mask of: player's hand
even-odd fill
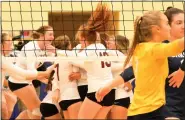
[[[55,70],[54,70],[57,66],[59,64],[55,64],[51,65],[50,67],[48,67],[46,71],[37,71],[39,72],[37,76],[37,80],[38,80],[43,83],[48,84],[48,82],[53,80],[53,76],[55,72]]]
[[[75,80],[79,80],[81,77],[81,76],[80,72],[72,72],[69,76],[69,80],[71,81]]]
[[[107,86],[100,88],[96,93],[96,98],[98,102],[101,102],[103,99],[111,90],[108,86]]]
[[[46,78],[41,78],[43,79],[39,79],[39,81],[45,84],[49,84],[48,83],[49,80]]]
[[[169,82],[169,86],[175,87],[179,88],[182,82],[183,82],[184,76],[185,76],[184,71],[183,71],[180,69],[176,71],[169,75],[168,78],[170,78]]]
[[[124,82],[124,89],[128,92],[130,92],[131,91],[133,87],[131,83],[130,82],[126,82],[125,84]]]

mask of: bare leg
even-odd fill
[[[78,115],[78,119],[94,119],[99,110],[103,107],[97,103],[96,103],[92,101],[86,97],[82,104]],[[91,111],[89,112],[86,111]]]
[[[79,102],[75,103],[70,106],[69,107],[67,111],[68,111],[69,117],[71,119],[77,119],[78,117],[78,115],[82,102]]]
[[[39,109],[40,107],[40,101],[37,95],[34,87],[32,86],[34,85],[29,85],[25,87],[24,87],[13,92],[24,104],[29,111],[34,111],[35,109]],[[32,116],[32,119],[40,119],[41,117],[40,113],[39,115],[32,114],[34,113],[32,112],[31,112]],[[29,98],[28,96],[29,94]]]
[[[111,110],[110,113],[110,119],[127,119],[127,108],[115,105],[114,105]]]
[[[109,107],[103,106],[99,111],[94,119],[106,119],[108,113],[112,107],[113,106],[107,106]]]

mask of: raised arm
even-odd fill
[[[167,44],[165,43],[161,43],[157,44],[152,47],[152,56],[156,57],[157,58],[162,58],[167,57],[174,56],[182,52],[183,52],[184,48],[184,38],[180,39],[179,39]]]

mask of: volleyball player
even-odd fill
[[[76,67],[75,69],[77,68],[78,70],[80,72],[73,72],[69,75],[69,79],[72,80],[77,80],[78,85],[78,89],[80,96],[80,97],[83,102],[85,98],[88,90],[87,81],[87,73],[84,69],[80,68],[78,68]],[[76,55],[77,54],[82,51],[85,47],[86,46],[83,40],[79,40],[78,33],[76,36],[77,41],[79,41],[79,43],[75,48],[74,46],[73,51],[75,51]]]
[[[181,67],[181,62],[184,58],[184,52],[172,57],[169,57],[168,59],[169,73],[170,76],[166,79],[166,83],[165,87],[166,93],[166,102],[164,112],[165,117],[171,119],[173,116],[173,118],[177,118],[181,120],[184,120],[185,118],[185,97],[184,93],[185,89],[185,81],[183,81],[184,75],[184,71],[181,70],[180,65]],[[171,28],[170,32],[171,36],[169,39],[164,42],[167,43],[175,41],[177,39],[184,37],[184,11],[180,9],[171,7],[168,7],[164,14],[166,15],[169,21],[169,24]],[[182,73],[181,77],[177,79],[181,81],[181,84],[178,85],[177,88],[172,88],[176,85],[172,85],[174,84],[173,78],[171,78],[172,74],[173,72],[177,71],[178,69],[178,72]],[[170,81],[169,77],[170,78],[172,79]]]
[[[79,112],[78,119],[96,119],[105,118],[107,114],[111,108],[113,104],[115,96],[115,92],[116,91],[112,90],[109,95],[107,95],[103,102],[97,102],[95,98],[95,93],[101,86],[107,82],[112,80],[111,64],[107,61],[88,61],[82,62],[84,61],[76,62],[72,61],[73,64],[83,68],[87,71],[88,91],[88,92],[84,101],[83,102]],[[95,43],[97,42],[98,35],[97,32],[98,32],[105,29],[104,28],[110,27],[107,21],[109,20],[111,14],[106,4],[103,4],[99,3],[97,7],[96,11],[93,12],[91,17],[87,23],[86,25],[81,25],[81,26],[77,34],[77,35],[79,39],[80,40],[84,42],[85,48],[78,53],[79,58],[80,57],[101,56],[106,55],[106,50],[105,46],[99,43]],[[86,112],[89,111],[91,112]]]
[[[73,72],[73,68],[74,66],[67,61],[62,61],[62,60],[57,64],[59,65],[57,70],[55,71],[55,75],[54,79],[52,83],[52,92],[49,98],[49,94],[48,94],[41,104],[40,108],[43,116],[47,119],[57,119],[57,117],[54,117],[60,112],[57,112],[57,107],[54,108],[53,103],[59,104],[63,112],[65,120],[66,119],[75,119],[78,117],[78,113],[81,105],[81,101],[80,96],[78,92],[77,85],[77,81],[70,81],[68,76],[69,76],[70,73]],[[73,49],[72,48],[70,40],[68,36],[64,35],[64,36],[58,36],[54,42],[54,46],[59,49],[56,52],[58,57],[60,57],[60,55],[73,56],[75,55],[75,52],[69,50]],[[52,108],[53,108],[53,110],[49,109]],[[50,103],[49,101],[50,99]]]
[[[132,63],[136,80],[136,85],[133,100],[128,110],[128,120],[164,120],[163,109],[165,102],[165,89],[164,91],[165,82],[168,72],[168,66],[167,57],[176,55],[180,53],[184,50],[184,39],[180,39],[175,41],[168,44],[159,42],[169,39],[170,35],[170,28],[167,17],[159,11],[149,11],[142,16],[137,18],[135,21],[134,30],[134,39],[133,44],[125,62],[124,67],[126,66],[132,57]],[[106,94],[114,87],[127,81],[125,78],[124,82],[119,76],[97,92],[96,97],[98,101],[101,101]]]
[[[125,88],[124,84],[117,87],[117,88],[115,92],[115,99],[114,104],[109,113],[109,119],[127,119],[127,110],[130,104],[130,100],[133,95],[133,92],[131,91],[126,91]],[[121,56],[126,58],[127,52],[129,51],[127,51],[129,47],[129,41],[126,37],[119,35],[115,35],[117,36],[111,36],[107,42],[107,47],[109,50],[109,51],[113,53],[114,51],[115,56]],[[116,78],[122,71],[123,67],[122,66],[122,62],[118,61],[112,61],[112,68],[113,78]],[[126,82],[131,85],[127,85],[129,88],[130,89],[132,90],[132,87],[129,86],[132,86],[130,82]]]
[[[18,79],[11,77],[9,79],[9,86],[12,92],[17,95],[20,99],[25,105],[28,110],[27,111],[30,118],[35,119],[40,119],[41,115],[39,108],[40,104],[40,101],[36,93],[35,89],[32,84],[24,79]],[[20,56],[23,56],[28,58],[31,57],[38,57],[47,56],[47,52],[44,50],[48,49],[46,48],[51,45],[51,41],[54,39],[53,32],[53,28],[49,26],[42,26],[37,30],[33,34],[34,41],[31,41],[24,46],[23,46]],[[27,59],[27,61],[22,60],[18,61],[17,65],[25,69],[30,70],[36,70],[36,66],[38,66],[38,63],[35,61],[31,59]],[[51,52],[54,50],[50,50]],[[18,116],[19,120],[20,119],[19,116]],[[29,95],[29,97],[26,96]]]
[[[40,81],[43,82],[47,82],[47,79],[46,81],[42,81],[43,80],[44,80],[48,77],[52,70],[54,66],[50,67],[47,71],[39,72],[32,70],[26,70],[17,66],[12,63],[7,59],[4,58],[4,56],[7,56],[12,50],[12,40],[10,35],[6,33],[2,33],[1,37],[2,47],[1,45],[3,55],[2,58],[2,76],[3,74],[2,81],[2,86],[4,82],[4,75],[5,73],[14,78],[19,79],[32,80],[36,78],[41,79],[43,79]],[[8,108],[8,110],[3,110],[3,113],[6,113],[5,117],[3,115],[3,119],[4,118],[9,118],[12,112],[14,106],[16,102],[13,98],[11,103],[11,96],[11,92],[4,91],[7,93],[2,92],[3,104],[4,107],[2,107],[3,109]],[[10,95],[6,96],[3,95],[6,94],[9,93]],[[4,101],[7,99],[8,99],[8,101]],[[7,102],[7,106],[6,104]],[[10,113],[7,113],[8,112]]]

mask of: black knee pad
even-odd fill
[[[54,104],[46,103],[41,103],[40,106],[40,111],[43,117],[49,117],[59,113],[58,109],[57,108]]]

